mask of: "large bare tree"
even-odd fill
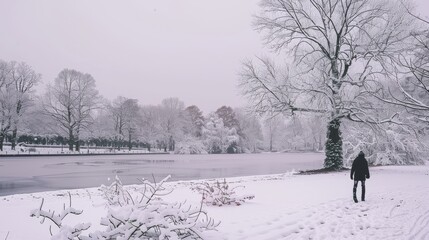
[[[264,58],[258,58],[257,63],[251,60],[244,63],[241,85],[244,93],[250,100],[255,110],[259,112],[304,112],[324,114],[328,120],[327,140],[325,146],[325,168],[339,169],[343,165],[342,142],[340,127],[343,119],[374,124],[392,120],[393,115],[384,120],[376,119],[371,113],[377,110],[371,104],[369,91],[374,91],[375,82],[384,79],[383,65],[391,61],[396,52],[401,51],[402,44],[410,35],[412,23],[398,1],[372,0],[262,0],[261,5],[262,11],[256,18],[255,27],[264,34],[267,45],[279,52],[287,52],[292,59],[286,67]]]
[[[80,132],[90,125],[93,121],[92,113],[98,106],[98,91],[97,91],[94,78],[89,74],[82,73],[78,71],[69,69],[63,69],[58,75],[53,85],[48,86],[46,95],[44,101],[44,108],[47,114],[51,116],[56,122],[58,122],[61,128],[67,135],[69,143],[69,150],[73,150],[74,144],[76,152],[80,150]]]
[[[113,101],[113,103],[110,108],[111,114],[113,118],[114,122],[114,127],[116,135],[115,137],[119,140],[127,138],[128,140],[128,147],[130,151],[132,147],[132,140],[136,138],[138,128],[137,126],[141,121],[140,108],[138,104],[138,99],[131,99],[120,96]],[[119,148],[120,146],[116,146]]]
[[[19,63],[12,63],[14,67],[11,73],[11,75],[14,87],[14,117],[12,127],[12,134],[11,138],[12,150],[16,149],[15,148],[18,129],[23,115],[31,105],[33,98],[32,93],[33,95],[34,86],[39,82],[41,78],[41,74],[36,73],[29,65],[24,62]]]
[[[148,144],[148,149],[150,152],[152,147],[157,147],[157,141],[165,138],[161,125],[164,113],[163,109],[159,106],[147,105],[149,106],[143,106],[140,110],[140,114],[142,118],[142,123],[139,128],[139,130],[141,133],[141,140]]]
[[[3,151],[3,143],[6,136],[9,132],[11,128],[13,119],[14,108],[13,93],[13,81],[11,75],[12,69],[13,71],[13,66],[9,63],[0,59],[0,151]]]
[[[126,111],[123,107],[124,104],[127,99],[127,98],[120,96],[117,97],[117,98],[113,100],[112,104],[110,105],[109,106],[110,113],[113,119],[114,129],[115,134],[114,138],[117,145],[118,150],[121,148],[120,143],[124,138],[124,131],[126,120],[125,122],[126,115]]]
[[[180,139],[183,135],[184,117],[184,113],[185,105],[180,99],[173,97],[162,100],[161,107],[161,119],[160,126],[162,130],[161,133],[164,137],[163,141],[167,144],[169,151],[175,151],[175,145],[176,141]]]

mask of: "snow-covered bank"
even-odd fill
[[[72,151],[68,150],[68,146],[55,146],[50,147],[45,145],[45,146],[26,147],[22,146],[17,146],[16,150],[12,150],[10,146],[4,146],[3,151],[0,151],[0,155],[9,156],[23,156],[32,155],[36,156],[41,155],[71,155],[94,154],[135,154],[158,153],[162,153],[164,152],[152,149],[152,153],[146,149],[135,149],[129,150],[125,148],[119,150],[115,148],[107,148],[103,147],[97,148],[92,147],[88,148],[83,146],[80,151]]]
[[[285,239],[429,239],[429,165],[425,166],[396,166],[371,168],[371,178],[367,182],[367,201],[355,204],[352,199],[352,183],[347,172],[313,175],[292,175],[288,174],[231,178],[226,180],[233,185],[244,185],[243,194],[254,194],[256,198],[240,206],[205,207],[211,217],[222,222],[218,228],[218,235],[215,239]],[[61,210],[63,204],[68,202],[67,191],[57,191],[40,193],[13,195],[0,198],[0,239],[4,239],[9,231],[8,240],[21,239],[49,239],[49,227],[47,223],[41,225],[38,219],[29,217],[30,210],[39,207],[41,198],[45,198],[45,204],[48,208]],[[73,207],[83,209],[84,213],[80,217],[72,216],[67,220],[71,223],[84,222],[93,222],[92,230],[104,228],[98,224],[100,217],[105,215],[104,201],[96,188],[90,189],[71,190]],[[200,199],[198,193],[191,191],[190,187],[199,181],[185,181],[181,182],[171,182],[166,185],[174,188],[174,192],[166,197],[168,201],[181,201],[187,199],[188,203],[198,204]]]

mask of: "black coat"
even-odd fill
[[[350,176],[353,179],[359,181],[364,181],[367,179],[365,178],[370,178],[369,170],[368,167],[368,163],[364,156],[363,155],[359,155],[353,162],[351,171]],[[353,176],[354,173],[354,178]]]

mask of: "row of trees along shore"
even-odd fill
[[[250,105],[247,109],[224,106],[205,116],[196,105],[187,106],[177,98],[167,98],[157,105],[143,105],[136,99],[120,96],[111,101],[104,98],[98,93],[95,80],[90,74],[71,69],[63,69],[53,82],[48,84],[43,94],[37,95],[33,88],[41,81],[41,75],[26,63],[9,62],[0,60],[0,152],[6,139],[14,150],[18,141],[31,142],[28,138],[45,139],[45,143],[67,143],[70,151],[79,151],[82,144],[119,148],[142,147],[180,153],[228,153],[293,150],[325,151],[325,168],[338,169],[351,161],[358,151],[364,150],[372,164],[422,164],[427,157],[429,110],[429,39],[428,22],[414,13],[411,3],[403,1],[369,0],[262,0],[260,6],[261,10],[255,17],[254,26],[264,37],[265,43],[277,54],[272,57],[258,57],[244,62],[240,76],[240,88],[249,101]]]
[[[4,142],[11,143],[11,149],[15,150],[17,143],[57,146],[67,145],[70,151],[79,151],[82,145],[103,148],[120,149],[145,148],[149,150],[172,151],[179,153],[224,153],[259,152],[267,150],[276,151],[287,149],[300,150],[321,150],[324,131],[316,131],[313,126],[310,132],[304,126],[307,119],[280,117],[259,117],[242,108],[233,108],[223,105],[215,111],[204,116],[202,111],[195,105],[187,106],[177,98],[167,98],[157,105],[142,105],[135,99],[119,96],[112,101],[103,98],[98,92],[95,79],[89,74],[70,69],[63,69],[52,83],[47,84],[43,94],[39,95],[35,92],[35,86],[41,82],[41,75],[26,63],[0,61],[1,93],[1,115],[0,150],[3,151]]]

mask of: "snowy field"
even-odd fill
[[[205,210],[216,220],[221,221],[217,232],[207,234],[206,239],[268,239],[272,240],[285,239],[429,239],[429,165],[424,166],[391,166],[370,168],[372,178],[367,181],[367,193],[366,202],[354,203],[352,199],[352,183],[347,172],[313,175],[291,175],[290,173],[273,175],[240,177],[226,179],[234,186],[245,185],[240,194],[254,194],[255,198],[239,206],[205,206]],[[60,191],[6,196],[0,198],[0,239],[4,239],[9,232],[8,240],[34,239],[50,239],[48,222],[41,225],[38,219],[29,217],[31,209],[38,208],[42,198],[45,198],[45,206],[60,210],[63,203],[68,203],[67,191]],[[104,201],[96,188],[71,190],[73,208],[83,209],[83,214],[80,219],[85,222],[92,222],[91,231],[104,228],[99,225],[99,220],[105,213]],[[186,199],[188,203],[199,204],[200,195],[189,188],[199,181],[168,182],[167,186],[175,190],[165,198],[169,201],[182,201]],[[73,216],[68,223],[77,223],[79,219]],[[131,184],[128,188],[134,188]]]

